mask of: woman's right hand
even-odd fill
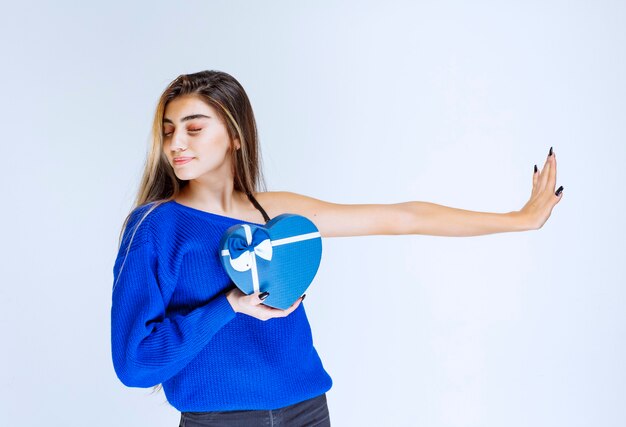
[[[263,300],[259,299],[260,291],[249,295],[244,294],[244,293],[236,287],[226,293],[227,299],[235,312],[240,312],[264,321],[276,317],[285,317],[295,310],[300,304],[304,297],[304,295],[296,300],[290,307],[284,310],[274,308],[262,304]]]

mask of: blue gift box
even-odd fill
[[[263,301],[264,305],[280,309],[287,309],[306,291],[317,273],[321,259],[322,246],[320,233],[316,226],[304,216],[286,213],[275,217],[262,226],[251,224],[241,224],[233,225],[225,231],[220,243],[220,260],[230,278],[243,293],[250,294],[256,291],[269,292],[269,296]]]

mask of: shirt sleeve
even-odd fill
[[[116,374],[123,384],[130,387],[151,387],[167,380],[182,369],[204,348],[214,335],[237,315],[223,293],[219,294],[205,304],[196,308],[184,315],[166,316],[166,306],[157,275],[157,260],[153,243],[150,239],[140,238],[127,253],[123,244],[114,267],[114,285],[112,293],[111,318],[111,343],[113,364]]]

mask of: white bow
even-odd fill
[[[259,244],[251,250],[242,253],[239,257],[230,259],[230,263],[233,268],[237,271],[243,272],[249,270],[250,270],[253,257],[258,256],[266,260],[270,261],[272,257],[272,247],[270,239],[265,239]]]
[[[234,270],[241,272],[251,270],[253,286],[253,291],[256,292],[260,290],[256,259],[256,255],[268,261],[272,259],[273,250],[271,241],[269,238],[262,241],[255,246],[246,251],[242,252],[237,258],[232,258],[229,252],[230,263]],[[241,224],[245,232],[247,245],[252,244],[252,235],[250,226],[246,224]]]

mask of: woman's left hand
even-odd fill
[[[530,229],[538,229],[542,227],[550,216],[553,208],[562,198],[562,185],[555,193],[556,175],[556,159],[555,154],[551,148],[552,155],[549,154],[542,170],[533,173],[533,186],[530,199],[519,212],[523,216],[527,219]]]

